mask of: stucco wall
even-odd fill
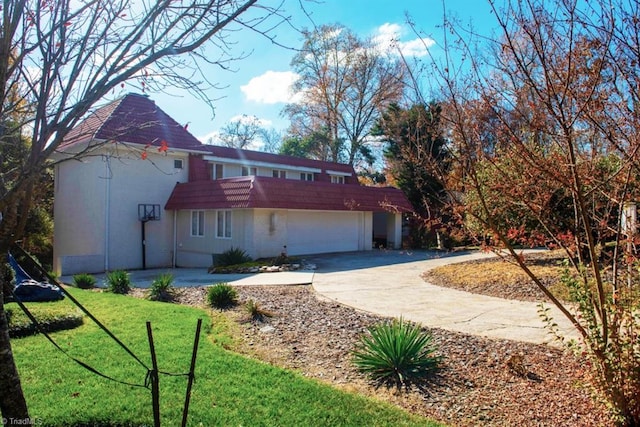
[[[165,212],[163,208],[176,182],[187,182],[186,156],[177,155],[166,155],[149,151],[147,160],[142,160],[138,153],[134,153],[120,145],[107,145],[97,155],[83,158],[82,163],[72,160],[60,164],[56,171],[56,189],[54,203],[54,267],[59,274],[73,274],[81,272],[95,272],[107,270],[142,268],[142,248],[141,223],[138,219],[138,204],[160,204],[161,220],[146,222],[146,264],[148,268],[170,266],[172,258],[173,228],[172,213]],[[174,169],[174,158],[183,158],[183,169]]]
[[[221,253],[233,247],[247,250],[247,235],[252,232],[251,224],[252,214],[250,210],[239,209],[232,212],[232,238],[216,238],[216,210],[205,210],[205,221],[204,236],[191,236],[191,210],[178,211],[176,233],[176,243],[177,247],[176,266],[181,267],[209,267],[212,262],[212,255]],[[246,252],[253,257],[253,253]]]

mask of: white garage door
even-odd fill
[[[287,250],[290,255],[336,252],[355,251],[361,249],[363,238],[363,220],[361,212],[325,212],[289,211],[287,215]]]

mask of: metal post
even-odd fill
[[[141,235],[142,241],[142,269],[146,271],[146,243],[145,228],[146,222],[147,221],[143,220],[141,221],[142,237]]]
[[[154,422],[154,427],[160,427],[160,418],[159,395],[159,379],[157,362],[151,327],[151,323],[147,320],[146,324],[149,343],[152,361],[152,369],[149,374],[150,375],[150,379],[152,395],[152,402]]]
[[[184,409],[183,407],[182,427],[186,427],[192,387],[195,377],[194,375],[197,353],[202,321],[202,319],[198,319],[195,337],[189,374]]]

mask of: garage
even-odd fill
[[[365,236],[371,236],[370,224],[366,227],[365,222],[365,213],[355,211],[326,211],[322,212],[298,211],[288,211],[287,218],[287,250],[290,255],[337,252],[364,250],[366,241]],[[369,248],[372,246],[369,239]],[[365,229],[369,228],[368,234]]]

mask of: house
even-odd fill
[[[401,216],[412,208],[403,193],[395,188],[368,187],[359,184],[353,167],[348,165],[203,144],[159,108],[146,95],[129,94],[99,109],[71,131],[56,154],[54,214],[54,270],[59,274],[91,273],[111,270],[168,267],[209,267],[215,255],[233,247],[242,249],[253,258],[278,256],[285,249],[289,255],[298,255],[372,249],[374,238],[384,240],[389,248],[401,246]]]

